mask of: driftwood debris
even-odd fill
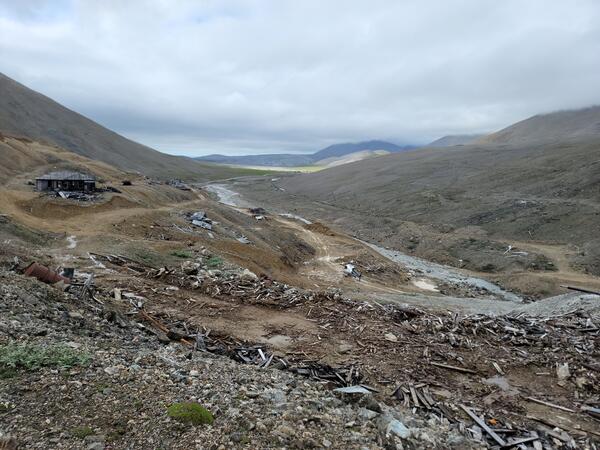
[[[591,294],[600,296],[600,292],[588,289],[565,285],[561,285],[561,287],[571,290],[588,294]]]
[[[461,409],[467,413],[477,424],[480,427],[487,433],[502,447],[506,446],[506,442],[493,430],[478,416],[474,413],[470,409],[464,405],[460,405]]]
[[[557,409],[568,412],[575,413],[575,410],[548,402],[531,397],[524,397],[526,400],[543,405]]]
[[[227,339],[220,339],[196,332],[189,332],[190,336],[181,337],[179,333],[173,333],[173,328],[164,324],[141,308],[137,314],[145,321],[173,340],[180,342],[197,350],[203,350],[213,353],[227,356],[241,363],[256,365],[262,369],[272,366],[320,381],[343,387],[357,385],[361,382],[363,377],[361,372],[357,366],[335,367],[309,360],[289,361],[283,357],[276,356],[274,352],[268,353],[266,346],[262,344],[249,345]],[[195,342],[189,337],[196,334]],[[371,391],[377,391],[371,387]],[[186,324],[183,328],[188,329]]]
[[[149,323],[161,342],[178,341],[188,346],[191,351],[204,351],[221,355],[258,368],[286,370],[333,388],[363,386],[367,378],[381,386],[395,388],[391,401],[431,420],[446,419],[459,430],[469,430],[461,404],[478,406],[474,397],[460,388],[465,383],[480,383],[482,378],[498,375],[510,377],[515,367],[526,364],[533,367],[531,375],[555,376],[553,368],[560,364],[569,364],[570,374],[563,380],[570,387],[582,382],[581,392],[587,392],[596,379],[594,372],[600,369],[594,358],[597,353],[598,324],[580,308],[548,317],[535,317],[520,313],[497,316],[484,315],[435,314],[406,306],[362,302],[345,298],[340,290],[317,291],[295,287],[227,266],[218,270],[209,270],[199,257],[191,268],[186,265],[159,268],[141,267],[148,284],[140,278],[140,287],[133,284],[127,289],[147,296],[144,308],[159,306],[161,297],[172,295],[198,313],[198,307],[210,314],[222,304],[228,309],[241,308],[246,304],[256,304],[272,309],[290,309],[314,324],[320,334],[327,333],[329,339],[344,336],[330,350],[340,363],[339,367],[324,364],[323,339],[313,334],[292,352],[277,353],[262,343],[247,342],[197,329],[180,318],[176,320],[167,313],[149,312],[136,302],[132,314]],[[513,419],[502,410],[489,408],[487,404],[479,409],[468,407],[466,413],[478,426],[470,431],[481,440],[480,428],[487,446],[495,448],[547,448],[555,442],[546,428],[563,427],[558,424],[549,425],[556,416],[551,412],[535,417],[513,414],[523,420]],[[593,395],[557,400],[552,391],[528,389],[513,398],[522,404],[530,401],[571,414],[578,414],[581,421],[592,421],[597,417],[597,397]],[[389,371],[378,373],[377,358],[384,360],[389,356],[406,360],[396,379]],[[593,427],[581,422],[581,430],[567,429],[580,445],[590,441]],[[116,255],[106,255],[104,260],[119,267],[123,273],[136,263]],[[201,293],[219,301],[213,305],[193,293]],[[123,285],[122,304],[132,300]],[[566,442],[573,442],[567,431],[557,433]],[[394,335],[394,341],[381,339],[387,332]],[[419,373],[410,370],[418,360]],[[110,296],[118,297],[111,286]]]
[[[430,362],[430,364],[434,366],[452,370],[464,373],[475,374],[477,374],[477,372],[471,369],[459,367],[441,363],[434,362]]]

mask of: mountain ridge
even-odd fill
[[[368,150],[384,150],[391,153],[413,150],[418,147],[411,145],[406,145],[402,146],[381,140],[369,140],[359,142],[334,144],[324,148],[311,154],[270,154],[248,155],[233,156],[221,155],[209,155],[193,158],[197,160],[219,163],[222,164],[263,166],[284,167],[305,166],[314,164],[321,160],[336,157],[340,157]]]
[[[47,96],[31,89],[15,80],[0,72],[0,132],[10,135],[22,136],[37,141],[52,144],[77,154],[109,164],[126,171],[134,171],[161,178],[210,179],[232,176],[233,172],[222,167],[198,162],[188,158],[165,154],[129,139],[64,106]]]
[[[459,134],[457,135],[447,135],[435,140],[425,146],[428,147],[444,147],[460,145],[467,145],[472,143],[486,136],[486,134]]]
[[[494,133],[489,134],[474,142],[474,144],[493,144],[518,145],[534,143],[583,140],[600,136],[600,105],[595,105],[584,108],[558,111],[535,115],[515,123]]]

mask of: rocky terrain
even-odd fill
[[[594,296],[574,295],[523,305],[492,299],[484,291],[462,301],[481,302],[482,313],[458,313],[444,308],[444,294],[431,297],[400,294],[414,276],[323,225],[307,225],[267,213],[268,219],[257,228],[253,212],[217,203],[194,190],[168,208],[107,209],[79,215],[79,223],[64,224],[49,214],[63,201],[46,201],[47,217],[30,221],[42,230],[24,226],[5,215],[0,222],[1,245],[0,300],[0,432],[25,448],[143,449],[315,448],[354,449],[482,448],[522,441],[534,448],[595,448],[599,442],[594,412],[598,406],[597,353],[599,310]],[[75,267],[75,283],[64,293],[65,284],[47,285],[22,273],[32,260],[51,266]],[[364,271],[364,281],[351,283],[342,276],[343,261],[331,263],[344,253]],[[296,254],[277,267],[275,246],[282,242],[298,242]],[[213,229],[189,230],[191,212],[203,207]],[[145,195],[171,192],[171,187],[151,185]],[[37,211],[12,209],[14,217],[25,220]],[[420,303],[422,308],[400,304],[402,298]],[[482,312],[498,304],[497,316]],[[237,242],[242,230],[250,243]],[[202,409],[176,414],[183,407]],[[126,195],[140,195],[140,185]],[[397,297],[387,302],[374,301],[393,295]],[[73,211],[87,207],[71,204]],[[374,300],[363,300],[370,291]]]
[[[82,138],[61,127],[55,140],[39,134],[43,122],[55,113],[68,118],[75,114],[3,78],[11,96],[4,109],[18,103],[20,113],[39,104],[30,136],[0,134],[0,448],[65,449],[346,449],[598,449],[600,402],[598,352],[600,313],[597,250],[598,220],[597,140],[588,139],[595,115],[582,113],[588,124],[573,128],[574,136],[588,140],[518,146],[506,142],[422,150],[380,157],[302,177],[256,177],[205,184],[133,173],[127,162],[101,152],[82,154],[67,150]],[[98,191],[81,197],[34,191],[32,178],[56,168],[79,170],[96,175]],[[143,159],[164,177],[163,156],[142,150]],[[72,119],[95,136],[113,136],[80,116]],[[11,113],[0,120],[15,129],[19,116]],[[201,179],[230,175],[216,171],[204,174]]]
[[[168,335],[162,334],[157,319],[148,320],[144,311],[112,298],[101,288],[90,298],[66,293],[4,269],[0,274],[0,332],[0,414],[3,434],[12,435],[23,448],[74,448],[99,449],[122,448],[339,448],[486,448],[486,433],[460,416],[456,395],[441,387],[450,385],[426,378],[418,364],[405,365],[406,395],[395,384],[386,388],[371,377],[363,381],[378,387],[355,394],[338,393],[340,383],[321,381],[294,374],[281,366],[266,369],[234,361],[232,357],[244,343],[226,345],[231,338],[211,338],[208,332],[185,327],[185,332],[170,327]],[[590,448],[595,438],[593,419],[557,429],[557,418],[544,418],[544,407],[527,416],[539,421],[537,425],[514,422],[506,418],[526,415],[504,409],[524,393],[521,386],[511,386],[498,374],[481,385],[486,393],[479,407],[500,409],[486,411],[492,425],[500,422],[512,431],[507,436],[526,434],[529,443],[536,437],[547,445]],[[558,381],[542,377],[543,383],[558,384],[575,395],[584,405],[594,403],[598,385],[595,372],[587,371],[574,353],[556,346],[560,340],[589,336],[575,346],[592,356],[587,365],[594,369],[594,322],[575,319],[588,331],[563,334],[560,323],[570,322],[563,313],[554,326],[549,343],[557,352],[545,366],[552,371],[556,361],[569,361],[566,376],[558,371]],[[186,402],[199,404],[211,412],[215,421],[210,425],[194,425],[169,417],[168,406]],[[476,349],[462,326],[445,329],[445,318],[436,332],[457,351],[462,347]],[[422,313],[415,311],[417,321],[404,330],[386,334],[388,351],[403,339],[403,333],[419,329]],[[536,343],[519,340],[518,333],[505,343],[535,351]],[[431,386],[431,393],[427,390],[416,400],[409,396],[414,387]],[[502,373],[514,370],[504,357],[496,367]],[[483,318],[482,326],[498,329],[492,318]],[[192,336],[201,337],[202,346],[185,344]],[[540,364],[545,365],[529,355],[526,364]],[[573,418],[562,417],[558,422],[569,423]],[[357,344],[338,349],[344,353]],[[314,304],[314,308],[327,308],[321,304]],[[412,352],[421,347],[411,344]],[[360,339],[369,345],[364,334]]]
[[[107,304],[101,305],[93,301],[83,302],[72,296],[4,271],[1,277],[0,398],[1,433],[14,436],[20,448],[45,449],[167,448],[172,449],[278,448],[378,448],[403,444],[416,449],[421,441],[439,448],[477,448],[446,420],[426,421],[364,396],[348,401],[325,386],[277,369],[263,370],[203,351],[192,351],[182,344],[160,342],[152,330]],[[179,402],[200,403],[215,416],[211,426],[195,426],[179,422],[168,415],[166,407]],[[39,362],[41,367],[25,367],[16,354],[19,347],[31,357],[33,353],[51,349],[62,355],[47,357]],[[400,420],[407,428],[396,425]]]

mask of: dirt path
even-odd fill
[[[514,247],[527,251],[536,252],[543,254],[551,260],[558,271],[544,272],[535,273],[536,277],[557,282],[562,285],[584,286],[593,289],[600,290],[600,278],[578,271],[571,266],[570,262],[577,250],[567,245],[556,244],[555,245],[532,242],[513,241],[509,243]]]
[[[238,233],[247,232],[250,238],[262,241],[261,245],[242,246],[229,244],[232,239],[222,234],[216,244],[217,251],[223,250],[223,256],[235,254],[238,260],[266,257],[277,259],[276,252],[283,241],[272,241],[273,233],[292,232],[300,242],[305,242],[315,250],[315,254],[302,262],[294,269],[289,269],[289,282],[320,289],[339,288],[346,294],[354,298],[390,301],[400,303],[412,303],[435,308],[455,308],[462,304],[467,311],[505,311],[512,307],[501,300],[497,307],[492,306],[496,300],[478,295],[474,298],[460,298],[464,295],[460,289],[444,295],[434,291],[440,279],[453,281],[444,272],[438,277],[434,274],[437,267],[426,261],[418,260],[423,266],[421,271],[418,266],[411,280],[393,274],[386,276],[376,276],[363,272],[362,281],[344,277],[343,266],[345,262],[366,258],[378,264],[398,267],[403,270],[404,263],[389,257],[356,239],[318,224],[308,224],[300,217],[271,214],[267,222],[259,223],[251,219],[257,226],[246,227],[240,222],[229,230]],[[68,221],[50,217],[41,221],[32,216],[30,211],[18,208],[24,198],[14,198],[10,209],[15,219],[49,231],[65,233],[63,262],[68,263],[70,255],[86,255],[87,251],[99,251],[104,242],[111,238],[120,245],[145,246],[146,235],[158,220],[169,221],[187,211],[206,208],[225,215],[234,211],[248,218],[253,215],[246,209],[251,205],[238,194],[221,185],[216,193],[220,196],[224,195],[226,206],[219,205],[201,190],[188,193],[188,200],[174,203],[156,203],[152,209],[147,203],[134,207],[120,207],[104,210],[96,210],[81,206],[85,212]],[[550,246],[537,246],[538,251],[546,250],[556,257],[561,276],[565,274],[565,282],[578,283],[593,287],[600,286],[600,282],[593,283],[584,275],[569,269],[561,248]],[[185,237],[180,236],[172,241],[156,242],[150,247],[182,245]],[[461,274],[462,278],[453,280],[457,285],[472,278],[478,283],[485,281],[468,274]],[[534,244],[514,243],[521,248],[533,248]],[[543,274],[548,277],[556,277],[558,273]],[[115,226],[123,223],[127,230]],[[68,241],[67,236],[77,236]],[[274,275],[279,274],[278,269],[274,269]]]
[[[277,218],[278,221],[297,230],[305,240],[311,244],[317,251],[317,255],[306,269],[306,276],[324,280],[329,280],[336,284],[342,283],[358,293],[375,293],[405,294],[416,290],[407,284],[405,290],[383,284],[381,281],[374,281],[365,276],[359,282],[356,279],[344,276],[342,260],[349,254],[361,251],[368,251],[367,247],[361,246],[357,249],[357,241],[351,238],[337,234],[329,236],[310,230],[294,221]],[[375,252],[370,252],[373,256],[378,257]]]
[[[367,252],[374,258],[402,265],[420,274],[413,283],[387,284],[365,278],[359,283],[349,279],[344,283],[344,287],[351,285],[350,291],[360,295],[368,295],[381,293],[401,295],[412,294],[424,294],[436,298],[436,285],[440,280],[457,286],[468,286],[473,289],[484,289],[493,297],[516,303],[521,302],[521,298],[516,294],[509,292],[486,280],[460,270],[423,260],[395,251],[390,251],[337,232],[324,234],[312,230],[305,225],[311,223],[296,215],[296,220],[286,218],[294,216],[288,213],[272,217],[272,220],[294,230],[317,250],[317,256],[300,272],[310,279],[321,279],[326,282],[339,283],[344,278],[341,261],[344,257],[361,252]],[[247,208],[253,206],[238,193],[223,184],[203,186],[204,188],[216,195],[221,203],[248,214]]]
[[[341,286],[345,292],[349,292],[362,296],[376,293],[399,294],[426,292],[431,292],[430,290],[421,288],[417,285],[402,283],[387,283],[364,276],[360,281],[344,276],[343,267],[343,260],[350,255],[357,255],[364,251],[375,259],[389,264],[388,260],[355,239],[336,232],[322,233],[311,229],[308,225],[314,225],[300,217],[292,214],[269,215],[269,223],[286,229],[293,230],[299,238],[315,249],[316,253],[312,259],[299,268],[298,275],[312,281],[315,287],[325,289],[335,286]],[[221,185],[211,185],[211,191],[219,197],[219,202],[246,215],[252,215],[247,209],[252,206],[238,194]],[[402,289],[398,287],[402,285]]]

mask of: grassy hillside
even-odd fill
[[[345,143],[332,145],[317,152],[313,156],[316,161],[333,157],[338,157],[350,154],[367,150],[375,151],[378,150],[384,150],[390,152],[399,152],[414,149],[414,146],[399,146],[389,142],[377,140],[355,143]]]
[[[391,152],[384,150],[364,150],[362,151],[356,152],[341,156],[338,157],[334,156],[326,158],[318,161],[314,164],[321,166],[326,167],[334,167],[340,165],[346,164],[372,158],[383,156],[388,154]]]

